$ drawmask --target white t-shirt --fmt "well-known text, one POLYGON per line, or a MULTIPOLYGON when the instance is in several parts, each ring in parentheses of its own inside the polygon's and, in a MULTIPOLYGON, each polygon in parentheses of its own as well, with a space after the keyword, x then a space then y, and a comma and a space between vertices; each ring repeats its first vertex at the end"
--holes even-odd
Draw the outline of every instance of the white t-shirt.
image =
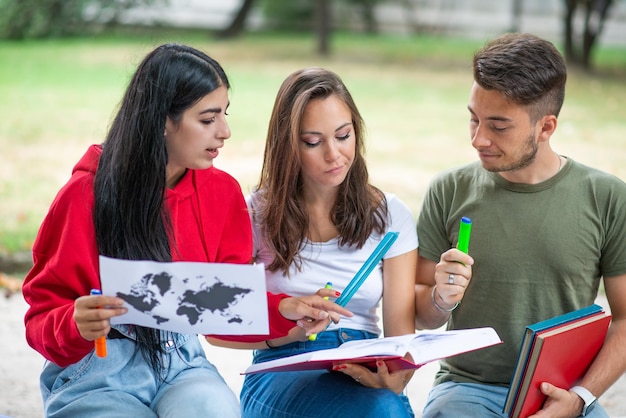
MULTIPOLYGON (((305 240, 300 253, 302 260, 302 270, 298 272, 294 266, 290 266, 290 276, 283 275, 282 271, 273 272, 266 270, 266 285, 269 292, 287 294, 291 296, 305 296, 314 294, 317 290, 324 287, 327 282, 331 282, 335 290, 343 291, 350 281, 366 261, 384 236, 374 233, 368 239, 362 248, 358 249, 354 246, 339 246, 337 237, 326 242, 316 243, 305 240)), ((353 317, 345 317, 336 325, 332 323, 328 329, 347 328, 369 331, 380 335, 381 331, 378 325, 377 309, 382 298, 383 284, 383 262, 380 262, 347 304, 346 308, 353 313, 353 317)), ((392 258, 409 252, 417 248, 418 243, 414 218, 408 206, 392 194, 385 194, 388 206, 388 220, 386 232, 393 231, 400 235, 382 259, 392 258)), ((259 196, 256 192, 246 198, 251 215, 254 242, 253 255, 258 263, 270 265, 274 257, 262 238, 259 226, 254 219, 254 208, 259 205, 259 196)))

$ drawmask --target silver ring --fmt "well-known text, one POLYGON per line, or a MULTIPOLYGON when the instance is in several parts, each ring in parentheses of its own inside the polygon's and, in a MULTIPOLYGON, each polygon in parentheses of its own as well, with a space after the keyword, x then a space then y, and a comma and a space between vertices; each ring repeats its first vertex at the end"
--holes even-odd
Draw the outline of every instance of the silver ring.
POLYGON ((361 376, 360 376, 356 378, 355 379, 356 382, 360 382, 361 376))
POLYGON ((449 274, 448 280, 448 284, 449 284, 453 285, 455 282, 455 278, 454 274, 449 274))

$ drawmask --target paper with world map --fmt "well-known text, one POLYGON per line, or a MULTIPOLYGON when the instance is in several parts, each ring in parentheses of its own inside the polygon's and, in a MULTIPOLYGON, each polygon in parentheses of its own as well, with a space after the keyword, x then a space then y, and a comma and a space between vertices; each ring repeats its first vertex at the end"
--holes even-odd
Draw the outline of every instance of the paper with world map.
POLYGON ((128 310, 126 314, 111 318, 111 324, 132 324, 189 334, 246 335, 258 334, 263 335, 269 333, 267 299, 263 264, 249 265, 220 263, 139 261, 123 260, 100 256, 100 276, 103 295, 122 297, 128 310))

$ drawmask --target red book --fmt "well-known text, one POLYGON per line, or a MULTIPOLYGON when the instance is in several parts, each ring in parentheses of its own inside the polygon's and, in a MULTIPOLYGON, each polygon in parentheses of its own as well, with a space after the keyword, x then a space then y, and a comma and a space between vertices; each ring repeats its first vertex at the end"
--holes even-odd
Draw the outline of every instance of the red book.
POLYGON ((585 317, 598 314, 604 315, 603 309, 600 305, 592 304, 592 305, 551 318, 529 325, 525 329, 513 375, 512 376, 503 412, 508 415, 511 414, 514 404, 517 401, 520 385, 526 371, 526 367, 537 333, 550 329, 554 329, 565 324, 580 320, 585 317))
POLYGON ((611 319, 610 315, 603 312, 597 314, 581 318, 537 333, 529 355, 525 370, 514 405, 512 409, 511 418, 523 418, 533 414, 541 408, 546 398, 540 390, 540 384, 545 381, 563 389, 568 389, 576 384, 585 373, 602 347, 611 319))

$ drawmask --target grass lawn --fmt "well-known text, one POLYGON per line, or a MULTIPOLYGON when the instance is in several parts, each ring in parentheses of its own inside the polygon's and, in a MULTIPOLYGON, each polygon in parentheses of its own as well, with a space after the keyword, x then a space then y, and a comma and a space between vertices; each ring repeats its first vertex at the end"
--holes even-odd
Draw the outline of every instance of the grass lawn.
MULTIPOLYGON (((22 42, 0 42, 0 199, 0 253, 30 249, 40 223, 57 191, 69 178, 73 166, 90 144, 101 142, 130 76, 145 53, 162 42, 188 43, 207 52, 223 64, 232 82, 230 117, 232 135, 214 165, 229 172, 239 180, 245 193, 253 187, 260 171, 266 126, 277 89, 288 73, 305 66, 324 66, 340 74, 350 89, 364 116, 368 128, 367 155, 373 183, 403 199, 417 215, 424 191, 431 178, 441 170, 477 159, 469 142, 467 98, 472 81, 471 56, 483 42, 423 37, 401 38, 338 34, 332 41, 333 55, 329 59, 316 56, 314 38, 303 35, 251 34, 235 41, 218 41, 199 33, 162 32, 157 35, 143 34, 108 35, 97 38, 22 42)), ((626 178, 626 50, 601 49, 597 56, 599 70, 594 76, 572 71, 569 77, 566 100, 557 132, 551 141, 556 152, 626 178)))

